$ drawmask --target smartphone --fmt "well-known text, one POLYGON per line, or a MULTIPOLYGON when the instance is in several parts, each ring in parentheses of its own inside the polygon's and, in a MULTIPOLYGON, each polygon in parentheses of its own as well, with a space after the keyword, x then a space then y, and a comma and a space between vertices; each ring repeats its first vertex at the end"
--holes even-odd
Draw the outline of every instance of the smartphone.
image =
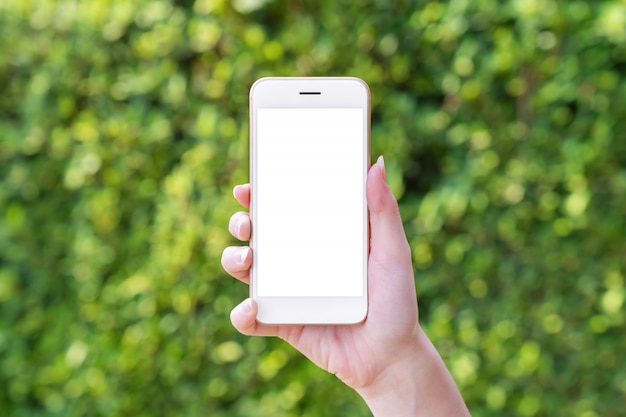
POLYGON ((253 253, 250 291, 258 306, 258 322, 270 324, 351 324, 363 321, 367 316, 368 213, 366 199, 366 179, 369 166, 370 120, 370 94, 367 84, 356 77, 269 77, 256 81, 250 91, 250 165, 252 234, 250 243, 253 253))

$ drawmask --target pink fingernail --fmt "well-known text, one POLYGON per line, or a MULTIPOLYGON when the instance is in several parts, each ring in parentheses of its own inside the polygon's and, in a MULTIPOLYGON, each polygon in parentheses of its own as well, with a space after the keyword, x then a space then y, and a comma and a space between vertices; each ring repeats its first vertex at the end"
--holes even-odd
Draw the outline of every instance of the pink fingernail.
POLYGON ((251 248, 247 247, 240 251, 240 264, 244 264, 248 256, 250 249, 251 248))
POLYGON ((236 231, 238 236, 241 236, 242 234, 243 220, 239 219, 240 220, 237 220, 235 227, 236 227, 236 231))
POLYGON ((378 158, 376 163, 381 167, 382 172, 385 179, 386 181, 386 171, 385 166, 384 159, 383 155, 380 155, 378 158))

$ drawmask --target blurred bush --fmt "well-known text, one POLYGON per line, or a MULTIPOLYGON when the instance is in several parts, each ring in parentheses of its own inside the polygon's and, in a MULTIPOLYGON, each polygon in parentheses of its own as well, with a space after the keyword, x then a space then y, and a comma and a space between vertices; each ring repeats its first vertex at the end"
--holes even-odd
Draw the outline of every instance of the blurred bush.
POLYGON ((248 291, 225 274, 218 264, 223 246, 233 243, 225 228, 236 207, 230 187, 247 180, 247 92, 254 79, 268 75, 354 75, 369 82, 373 98, 372 155, 385 154, 389 179, 400 203, 414 257, 422 321, 453 373, 474 416, 621 416, 626 389, 624 314, 626 256, 626 4, 622 1, 509 0, 284 2, 263 0, 135 0, 3 0, 0 4, 0 370, 0 409, 4 415, 275 416, 369 415, 361 399, 278 340, 240 337, 230 326, 228 312, 248 291))

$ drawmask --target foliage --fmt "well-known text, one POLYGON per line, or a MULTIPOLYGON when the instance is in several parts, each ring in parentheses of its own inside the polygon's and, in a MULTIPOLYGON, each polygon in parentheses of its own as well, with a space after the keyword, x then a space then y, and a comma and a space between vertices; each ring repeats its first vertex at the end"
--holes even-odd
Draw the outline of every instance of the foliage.
POLYGON ((233 185, 247 180, 247 92, 254 79, 268 75, 354 75, 369 82, 373 98, 372 155, 385 154, 390 181, 400 203, 414 257, 422 323, 448 363, 474 416, 616 416, 622 413, 626 386, 624 311, 626 260, 626 139, 626 3, 617 0, 592 2, 557 0, 346 1, 286 2, 263 0, 133 0, 3 0, 0 9, 0 311, 0 410, 13 416, 136 415, 286 416, 369 415, 365 405, 355 394, 278 340, 242 337, 230 327, 228 312, 248 291, 223 273, 218 261, 223 247, 233 243, 226 230, 229 215, 238 209, 230 193, 233 185))

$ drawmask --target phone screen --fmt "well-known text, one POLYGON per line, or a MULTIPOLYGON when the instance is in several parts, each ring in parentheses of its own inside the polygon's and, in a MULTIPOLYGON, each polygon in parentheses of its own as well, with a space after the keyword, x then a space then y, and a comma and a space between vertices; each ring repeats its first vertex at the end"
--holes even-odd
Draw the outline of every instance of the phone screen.
POLYGON ((256 184, 256 223, 252 226, 259 246, 255 250, 255 265, 257 269, 257 295, 265 297, 288 296, 362 296, 364 292, 363 277, 365 273, 367 235, 364 226, 366 219, 364 177, 366 171, 365 110, 361 108, 258 108, 256 116, 257 135, 256 184))

